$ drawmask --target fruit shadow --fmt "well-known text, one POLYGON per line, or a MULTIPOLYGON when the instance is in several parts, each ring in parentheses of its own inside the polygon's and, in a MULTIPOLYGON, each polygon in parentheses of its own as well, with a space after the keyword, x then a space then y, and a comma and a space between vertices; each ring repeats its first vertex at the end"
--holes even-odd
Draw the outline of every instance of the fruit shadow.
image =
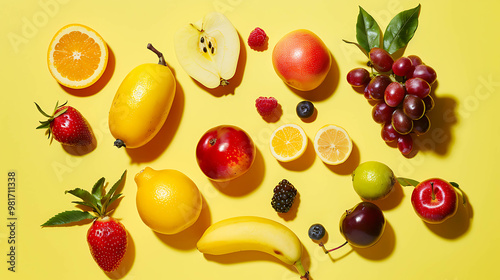
POLYGON ((153 232, 159 240, 170 247, 174 248, 178 250, 190 250, 195 249, 198 241, 201 237, 205 231, 212 223, 211 217, 211 213, 206 199, 202 195, 202 209, 200 214, 198 218, 195 223, 186 229, 176 234, 169 235, 156 232, 153 232))
MULTIPOLYGON (((298 272, 294 266, 285 264, 277 258, 269 254, 259 251, 247 250, 249 251, 242 251, 230 253, 222 255, 215 255, 203 254, 206 260, 215 262, 226 265, 230 265, 248 262, 259 262, 263 261, 275 263, 285 267, 291 271, 297 274, 297 280, 299 277, 298 272)), ((303 245, 302 247, 302 264, 305 270, 308 271, 310 267, 310 257, 309 253, 303 245)), ((313 278, 309 278, 310 280, 313 278)))
POLYGON ((316 158, 316 153, 314 149, 314 146, 312 142, 308 137, 307 139, 307 145, 306 149, 302 155, 297 159, 289 162, 284 162, 278 161, 282 167, 288 170, 295 171, 304 171, 311 167, 313 164, 316 158))
MULTIPOLYGON (((384 198, 377 200, 373 201, 369 201, 377 205, 381 210, 385 211, 393 209, 400 205, 403 200, 405 196, 405 194, 403 190, 403 187, 396 181, 390 193, 384 198)), ((367 200, 362 199, 366 202, 367 200)))
POLYGON ((418 151, 427 152, 433 152, 440 156, 445 156, 449 153, 451 141, 453 140, 452 127, 457 124, 458 120, 456 109, 457 107, 457 100, 451 96, 453 95, 435 94, 439 84, 437 80, 432 87, 431 96, 434 100, 435 104, 434 109, 427 113, 431 123, 431 128, 426 134, 414 137, 414 153, 412 152, 409 157, 414 156, 418 151))
POLYGON ((135 260, 136 251, 135 246, 134 240, 133 239, 129 232, 128 231, 127 242, 127 249, 126 251, 123 259, 117 270, 116 270, 112 272, 103 272, 111 279, 122 279, 128 274, 132 267, 135 260))
POLYGON ((352 142, 352 149, 351 153, 346 161, 338 165, 331 165, 325 164, 331 171, 339 175, 351 175, 360 163, 360 151, 357 145, 353 140, 352 142))
POLYGON ((235 94, 236 89, 241 83, 243 79, 245 67, 246 66, 247 56, 245 45, 245 41, 243 40, 241 36, 238 31, 238 35, 240 43, 240 52, 238 60, 237 65, 236 71, 233 77, 229 80, 229 84, 225 86, 218 86, 217 88, 211 89, 206 87, 202 84, 194 79, 192 79, 195 83, 197 85, 202 89, 208 92, 216 97, 220 97, 231 94, 235 94))
POLYGON ((131 159, 131 163, 141 163, 154 161, 156 159, 163 153, 172 141, 179 126, 182 118, 184 108, 185 98, 183 88, 177 80, 176 85, 176 92, 167 118, 162 127, 154 138, 144 146, 132 149, 125 148, 127 153, 131 159))
POLYGON ((59 84, 63 90, 72 95, 80 97, 86 97, 91 96, 101 91, 109 81, 114 73, 115 67, 116 62, 114 53, 108 44, 108 61, 105 70, 102 75, 95 83, 90 86, 86 88, 78 89, 73 89, 59 84))
POLYGON ((76 156, 83 156, 88 154, 95 150, 97 146, 97 142, 92 130, 91 126, 88 126, 92 133, 92 143, 88 145, 80 146, 74 146, 62 144, 61 145, 65 152, 66 152, 71 155, 76 156))
POLYGON ((338 65, 335 59, 331 53, 330 54, 332 61, 331 66, 329 71, 323 82, 316 88, 312 90, 308 91, 304 91, 298 90, 289 86, 287 87, 294 93, 306 100, 312 101, 312 102, 325 100, 333 94, 337 88, 339 83, 339 78, 340 74, 338 65))
POLYGON ((263 179, 265 172, 265 163, 261 153, 257 147, 256 152, 256 156, 254 162, 249 170, 244 174, 234 179, 224 182, 218 182, 210 180, 214 187, 226 195, 234 197, 238 197, 246 195, 250 193, 256 189, 261 183, 263 179))
POLYGON ((388 258, 394 251, 396 243, 396 236, 394 230, 389 221, 386 221, 384 232, 379 241, 372 246, 367 248, 360 248, 352 246, 354 251, 362 257, 368 259, 378 261, 388 258))
POLYGON ((441 237, 448 239, 456 239, 462 236, 468 232, 473 216, 473 208, 465 193, 462 194, 466 197, 459 196, 458 207, 456 214, 452 217, 442 223, 438 224, 432 224, 426 223, 422 221, 431 231, 441 237), (466 201, 467 200, 466 204, 461 203, 465 197, 466 201))

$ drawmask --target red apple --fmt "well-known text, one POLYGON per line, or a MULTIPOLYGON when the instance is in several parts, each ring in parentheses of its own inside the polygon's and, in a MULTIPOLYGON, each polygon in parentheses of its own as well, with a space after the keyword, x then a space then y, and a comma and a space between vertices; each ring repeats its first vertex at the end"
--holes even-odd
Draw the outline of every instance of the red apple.
POLYGON ((432 224, 441 223, 456 214, 458 204, 458 195, 453 186, 448 182, 441 179, 435 178, 433 179, 429 179, 422 182, 417 185, 412 192, 411 201, 415 211, 420 218, 424 221, 432 224))
POLYGON ((244 131, 236 126, 226 125, 221 125, 208 130, 201 138, 198 143, 196 150, 196 156, 198 164, 204 174, 209 178, 215 181, 227 181, 240 176, 249 170, 255 158, 256 152, 256 148, 250 136, 244 131))
POLYGON ((331 67, 332 60, 330 52, 322 40, 315 34, 308 30, 301 29, 290 32, 278 41, 273 50, 272 57, 273 66, 278 75, 285 83, 294 88, 303 91, 308 91, 317 88, 324 80, 331 67))

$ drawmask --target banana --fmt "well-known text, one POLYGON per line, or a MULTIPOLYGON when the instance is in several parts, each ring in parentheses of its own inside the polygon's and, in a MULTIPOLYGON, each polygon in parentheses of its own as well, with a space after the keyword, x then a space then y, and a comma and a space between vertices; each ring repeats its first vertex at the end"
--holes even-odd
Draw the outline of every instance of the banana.
POLYGON ((240 216, 222 220, 211 225, 204 233, 197 243, 198 250, 204 254, 219 255, 235 252, 251 250, 264 252, 274 256, 286 264, 295 266, 302 279, 308 279, 308 272, 306 272, 301 262, 302 252, 302 245, 299 239, 289 228, 278 222, 266 218, 251 216, 240 216))

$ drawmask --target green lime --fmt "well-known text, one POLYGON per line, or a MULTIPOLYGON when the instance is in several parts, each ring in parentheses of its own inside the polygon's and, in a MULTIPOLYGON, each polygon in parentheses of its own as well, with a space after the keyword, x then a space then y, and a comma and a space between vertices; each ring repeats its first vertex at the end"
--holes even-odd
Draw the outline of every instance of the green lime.
POLYGON ((372 200, 370 201, 381 199, 387 196, 391 191, 396 181, 393 171, 385 164, 375 161, 368 161, 359 165, 352 174, 352 180, 354 189, 360 197, 366 200, 372 200))

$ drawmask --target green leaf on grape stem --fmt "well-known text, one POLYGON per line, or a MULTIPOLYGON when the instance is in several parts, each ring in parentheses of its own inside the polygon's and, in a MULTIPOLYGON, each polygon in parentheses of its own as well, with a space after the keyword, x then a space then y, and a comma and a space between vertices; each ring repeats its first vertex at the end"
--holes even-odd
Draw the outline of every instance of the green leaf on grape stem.
POLYGON ((391 54, 404 47, 405 47, 412 38, 418 26, 418 19, 420 12, 421 5, 419 4, 417 7, 401 12, 394 17, 390 22, 387 27, 384 33, 383 44, 383 49, 391 54))
POLYGON ((371 15, 366 12, 362 7, 359 7, 359 12, 356 27, 356 38, 359 45, 363 49, 365 54, 368 54, 371 49, 375 47, 380 47, 382 37, 380 27, 371 15))
POLYGON ((418 181, 411 179, 400 177, 396 177, 397 181, 399 182, 401 186, 411 186, 416 187, 419 183, 418 181))

